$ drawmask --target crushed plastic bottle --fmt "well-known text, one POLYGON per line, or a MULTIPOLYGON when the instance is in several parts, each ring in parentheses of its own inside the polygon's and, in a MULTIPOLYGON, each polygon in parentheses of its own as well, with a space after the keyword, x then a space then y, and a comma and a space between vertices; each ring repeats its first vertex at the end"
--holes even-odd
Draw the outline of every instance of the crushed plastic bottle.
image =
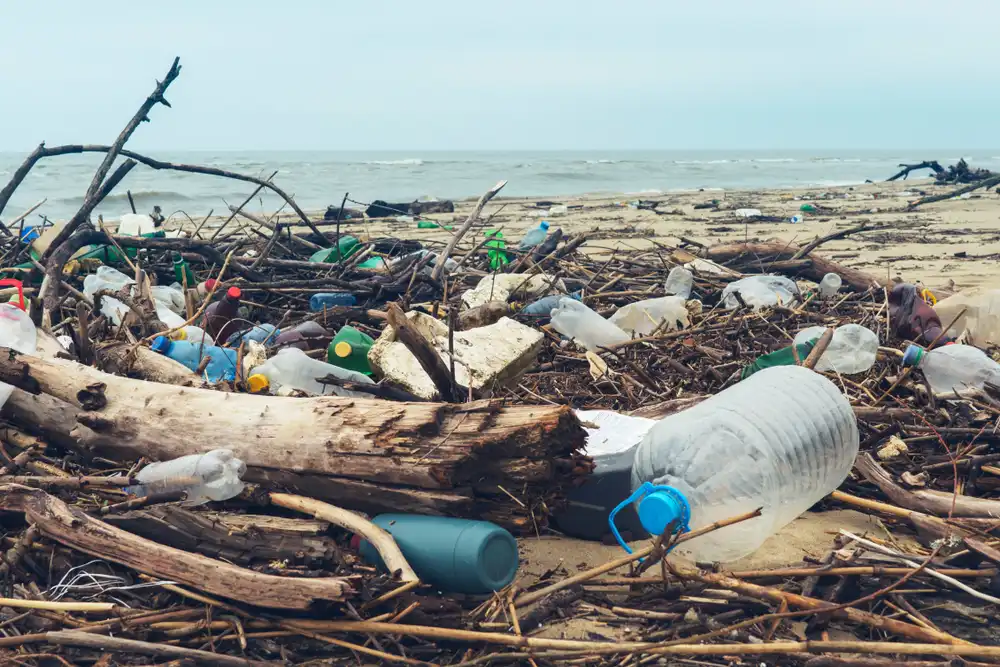
POLYGON ((180 363, 191 370, 197 372, 202 361, 206 357, 211 358, 203 372, 203 376, 210 382, 227 381, 235 381, 238 367, 238 355, 237 350, 202 344, 198 342, 185 340, 172 340, 165 336, 157 336, 151 345, 151 349, 180 363))
POLYGON ((537 227, 533 228, 527 232, 518 245, 518 251, 525 251, 539 245, 544 242, 548 235, 549 223, 543 220, 537 227))
MULTIPOLYGON (((859 324, 850 323, 836 328, 829 345, 816 364, 815 369, 820 372, 831 371, 842 374, 853 374, 865 372, 873 366, 876 360, 879 344, 878 335, 859 324)), ((794 338, 793 345, 799 345, 810 341, 814 343, 825 331, 827 327, 815 326, 800 331, 794 338)))
POLYGON ((693 287, 693 275, 690 270, 682 266, 676 266, 669 272, 665 287, 667 295, 675 295, 689 300, 693 287))
POLYGON ((637 448, 632 469, 633 494, 623 501, 609 518, 614 533, 614 513, 635 500, 641 524, 651 535, 659 535, 673 522, 685 529, 694 530, 762 507, 762 516, 707 533, 682 544, 676 549, 700 562, 729 562, 756 551, 766 539, 838 487, 848 475, 859 448, 858 426, 851 405, 836 385, 823 376, 800 366, 785 366, 766 369, 688 409, 662 419, 650 429, 637 448))
POLYGON ((1000 344, 1000 289, 975 288, 952 295, 939 301, 933 307, 941 322, 951 326, 947 334, 955 338, 962 336, 964 341, 980 347, 1000 344))
POLYGON ((600 347, 614 346, 631 340, 629 334, 607 320, 581 302, 568 297, 563 297, 556 308, 551 311, 551 325, 557 332, 573 340, 590 351, 598 351, 600 347))
POLYGON ((820 299, 830 299, 836 296, 842 285, 842 279, 838 274, 830 272, 825 275, 819 284, 818 290, 820 299))
MULTIPOLYGON (((346 390, 336 385, 320 383, 319 379, 330 375, 346 381, 362 384, 374 384, 373 380, 364 374, 336 366, 311 358, 298 348, 291 347, 280 350, 263 364, 252 369, 251 376, 261 376, 266 379, 266 386, 297 390, 314 396, 333 395, 370 399, 370 395, 346 390)), ((260 383, 259 378, 254 383, 260 383)))
POLYGON ((722 295, 722 301, 725 308, 733 309, 740 305, 734 293, 738 293, 746 304, 755 310, 778 305, 788 305, 794 302, 799 294, 798 288, 795 282, 783 276, 771 275, 756 275, 743 278, 728 284, 724 289, 722 295))
POLYGON ((138 484, 127 488, 128 492, 140 497, 155 493, 183 490, 187 492, 187 498, 184 504, 190 506, 203 504, 209 501, 223 501, 239 495, 245 486, 241 479, 246 471, 246 465, 228 449, 218 449, 202 454, 189 455, 168 461, 151 463, 142 469, 135 477, 138 484))
POLYGON ((902 362, 904 366, 915 366, 921 370, 934 393, 947 393, 972 389, 982 389, 986 383, 1000 386, 1000 366, 981 350, 972 346, 956 344, 951 344, 928 351, 916 345, 910 345, 905 352, 902 362))
POLYGON ((648 336, 657 331, 673 331, 690 326, 689 313, 686 307, 686 298, 679 296, 667 296, 658 298, 642 300, 619 308, 608 320, 625 332, 638 336, 648 336))
POLYGON ((521 314, 534 316, 547 317, 551 315, 552 310, 558 306, 561 299, 566 297, 580 301, 582 294, 578 291, 568 295, 558 294, 554 294, 543 297, 527 305, 521 310, 521 314))

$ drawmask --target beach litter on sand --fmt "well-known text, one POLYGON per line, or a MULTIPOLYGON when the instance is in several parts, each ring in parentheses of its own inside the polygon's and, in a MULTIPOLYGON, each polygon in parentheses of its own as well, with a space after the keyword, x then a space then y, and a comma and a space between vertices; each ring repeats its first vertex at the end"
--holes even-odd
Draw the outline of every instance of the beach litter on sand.
MULTIPOLYGON (((575 224, 574 215, 674 215, 669 196, 629 209, 600 202, 534 204, 504 199, 500 180, 475 201, 407 203, 405 221, 384 201, 346 213, 347 194, 324 213, 303 212, 274 180, 157 160, 123 148, 140 121, 156 114, 180 68, 176 61, 114 144, 37 148, 0 192, 0 213, 36 162, 83 150, 106 153, 77 215, 25 235, 25 215, 5 216, 0 238, 6 302, 0 306, 0 396, 5 396, 0 429, 0 658, 12 664, 415 665, 744 663, 842 665, 948 664, 993 661, 1000 587, 999 365, 992 359, 992 292, 945 301, 955 289, 890 279, 828 255, 829 243, 889 232, 858 200, 801 204, 804 216, 838 215, 840 229, 782 240, 748 234, 763 219, 785 221, 800 203, 775 211, 756 201, 712 201, 707 207, 729 224, 740 210, 746 238, 704 243, 695 232, 637 247, 612 243, 623 229, 575 224), (183 220, 131 212, 128 229, 90 214, 139 164, 248 183, 248 199, 223 217, 183 220), (797 517, 842 517, 847 509, 872 519, 868 533, 830 519, 821 542, 781 567, 742 567, 737 557, 765 551, 797 517), (288 210, 266 214, 243 210, 260 188, 277 192, 288 210), (586 544, 625 545, 597 563, 580 564, 586 544), (530 550, 543 541, 554 545, 560 556, 539 572, 530 550)), ((900 216, 993 183, 992 176, 963 167, 927 185, 924 199, 886 199, 900 216)))

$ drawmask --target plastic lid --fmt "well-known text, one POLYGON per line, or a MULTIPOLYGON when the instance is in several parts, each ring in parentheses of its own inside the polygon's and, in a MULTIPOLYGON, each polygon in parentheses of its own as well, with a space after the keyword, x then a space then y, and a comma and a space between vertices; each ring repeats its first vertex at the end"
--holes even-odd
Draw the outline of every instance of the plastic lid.
POLYGON ((207 292, 213 290, 218 281, 210 278, 204 281, 204 287, 207 292))
POLYGON ((177 341, 182 341, 187 340, 187 331, 184 329, 180 329, 169 334, 171 339, 177 341))
POLYGON ((234 286, 227 289, 227 298, 238 300, 242 297, 242 292, 240 288, 234 286))
POLYGON ((151 347, 152 350, 161 354, 166 354, 169 352, 173 342, 166 336, 158 336, 153 340, 151 347))
POLYGON ((544 230, 548 230, 549 229, 549 225, 548 221, 542 221, 540 224, 540 228, 544 230))
POLYGON ((672 489, 661 488, 643 497, 638 508, 638 514, 641 524, 651 535, 658 536, 662 534, 669 524, 676 522, 677 527, 687 526, 690 516, 690 510, 686 501, 680 494, 672 489))
MULTIPOLYGON (((23 284, 21 280, 8 278, 0 280, 0 286, 12 286, 16 287, 17 291, 16 297, 17 301, 14 305, 24 312, 26 310, 23 289, 23 284)), ((13 298, 9 301, 13 302, 13 298)))
POLYGON ((270 385, 268 378, 261 374, 252 374, 247 379, 247 385, 252 393, 258 393, 267 390, 270 385))
POLYGON ((903 366, 918 366, 925 352, 925 350, 919 346, 911 344, 909 345, 904 354, 902 361, 903 366))
POLYGON ((337 357, 344 358, 349 357, 352 352, 352 347, 350 343, 346 341, 340 341, 335 344, 334 348, 334 352, 337 357))

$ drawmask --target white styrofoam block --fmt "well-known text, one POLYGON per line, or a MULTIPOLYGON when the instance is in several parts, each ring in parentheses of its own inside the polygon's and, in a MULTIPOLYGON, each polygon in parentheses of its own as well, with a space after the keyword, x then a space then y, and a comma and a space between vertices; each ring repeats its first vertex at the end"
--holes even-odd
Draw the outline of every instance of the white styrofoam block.
POLYGON ((464 309, 468 309, 482 305, 490 301, 507 301, 515 290, 525 299, 529 299, 546 291, 552 285, 551 293, 566 293, 566 287, 560 278, 553 281, 552 277, 545 274, 539 274, 531 276, 524 274, 493 274, 483 277, 474 289, 466 291, 461 298, 464 309))

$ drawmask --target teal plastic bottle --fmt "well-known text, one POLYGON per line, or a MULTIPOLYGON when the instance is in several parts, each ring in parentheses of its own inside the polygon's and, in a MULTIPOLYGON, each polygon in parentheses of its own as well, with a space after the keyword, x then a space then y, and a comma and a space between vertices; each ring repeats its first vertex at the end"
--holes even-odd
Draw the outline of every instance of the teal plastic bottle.
MULTIPOLYGON (((392 535, 404 556, 422 582, 434 586, 444 592, 475 594, 487 594, 503 588, 512 582, 519 565, 516 540, 508 531, 490 522, 433 516, 406 514, 381 514, 371 521, 392 535)), ((365 561, 384 568, 376 549, 365 540, 359 540, 358 548, 361 556, 365 561)))

